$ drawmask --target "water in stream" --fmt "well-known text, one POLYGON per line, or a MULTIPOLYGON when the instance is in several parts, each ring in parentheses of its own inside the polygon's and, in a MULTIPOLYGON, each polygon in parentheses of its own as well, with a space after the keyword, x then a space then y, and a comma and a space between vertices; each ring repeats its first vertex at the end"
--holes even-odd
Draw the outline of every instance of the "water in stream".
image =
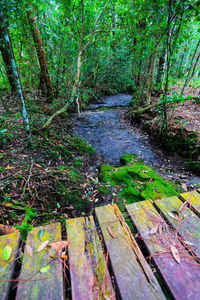
POLYGON ((165 154, 151 143, 148 135, 142 131, 138 126, 129 126, 123 119, 123 115, 126 111, 132 96, 127 94, 117 94, 119 95, 105 97, 96 104, 91 105, 90 110, 81 113, 80 119, 74 117, 74 134, 91 144, 95 149, 97 153, 101 158, 101 163, 107 163, 113 165, 120 165, 120 157, 124 154, 129 153, 137 155, 144 160, 145 164, 151 166, 159 173, 166 178, 183 182, 188 183, 188 185, 192 185, 200 181, 198 177, 193 175, 184 168, 184 159, 176 155, 169 155, 165 154), (97 110, 101 107, 113 107, 109 110, 97 110), (113 109, 114 105, 117 107, 113 109))

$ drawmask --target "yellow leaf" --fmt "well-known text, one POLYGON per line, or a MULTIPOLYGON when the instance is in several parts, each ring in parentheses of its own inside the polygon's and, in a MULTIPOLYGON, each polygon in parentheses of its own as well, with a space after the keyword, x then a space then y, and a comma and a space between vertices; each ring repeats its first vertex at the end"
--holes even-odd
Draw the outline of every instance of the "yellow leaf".
POLYGON ((40 269, 40 271, 41 273, 45 273, 49 271, 50 267, 50 265, 48 265, 40 269))

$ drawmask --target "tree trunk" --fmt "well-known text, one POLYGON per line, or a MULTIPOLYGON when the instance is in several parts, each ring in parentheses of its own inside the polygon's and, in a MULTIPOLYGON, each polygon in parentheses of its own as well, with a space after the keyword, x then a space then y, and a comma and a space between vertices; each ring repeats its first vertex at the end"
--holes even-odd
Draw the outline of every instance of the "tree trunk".
POLYGON ((156 81, 156 90, 161 91, 163 88, 164 73, 166 61, 166 55, 167 49, 164 47, 159 58, 158 69, 158 71, 156 81))
POLYGON ((152 89, 153 79, 155 70, 155 66, 157 51, 157 47, 153 50, 152 50, 150 58, 150 63, 149 70, 147 78, 147 83, 145 96, 143 101, 143 105, 145 106, 149 106, 150 105, 150 101, 152 89))
POLYGON ((190 75, 192 70, 193 64, 195 58, 200 44, 200 40, 199 40, 195 49, 190 65, 188 72, 187 77, 185 81, 185 83, 181 92, 181 95, 183 95, 185 89, 190 80, 190 75))
POLYGON ((24 99, 20 81, 19 76, 16 65, 14 55, 12 51, 11 42, 9 36, 8 31, 6 27, 6 22, 2 12, 0 10, 0 28, 1 34, 3 38, 3 42, 7 51, 7 52, 9 55, 9 60, 11 63, 11 68, 12 76, 14 80, 16 88, 16 92, 21 102, 22 112, 22 113, 24 128, 26 132, 28 144, 30 146, 32 146, 32 142, 30 130, 29 121, 28 116, 26 110, 24 99))
POLYGON ((43 95, 47 97, 48 102, 52 102, 54 93, 53 88, 50 77, 47 64, 46 57, 43 46, 39 31, 36 22, 35 17, 32 12, 31 9, 31 5, 30 3, 27 9, 27 16, 30 26, 34 41, 40 67, 41 71, 40 83, 40 87, 43 95))
MULTIPOLYGON (((3 29, 1 26, 0 35, 0 49, 2 56, 5 67, 6 72, 8 80, 10 85, 12 95, 13 94, 15 94, 17 90, 17 87, 13 76, 12 67, 11 58, 10 53, 4 41, 4 31, 5 31, 7 27, 3 29)), ((13 51, 11 43, 10 42, 10 47, 13 54, 13 51)), ((6 26, 6 24, 3 25, 6 26)), ((3 22, 2 20, 1 22, 3 22)))

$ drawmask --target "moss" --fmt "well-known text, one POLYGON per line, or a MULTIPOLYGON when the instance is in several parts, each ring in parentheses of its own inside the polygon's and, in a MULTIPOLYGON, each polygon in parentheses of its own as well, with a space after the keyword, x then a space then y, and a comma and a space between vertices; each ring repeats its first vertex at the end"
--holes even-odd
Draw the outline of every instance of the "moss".
POLYGON ((101 185, 99 189, 99 191, 101 194, 106 196, 106 195, 110 194, 110 189, 107 187, 103 185, 101 185))
POLYGON ((137 162, 143 162, 143 160, 138 159, 137 155, 129 154, 125 154, 121 156, 120 161, 123 165, 136 163, 137 162))
POLYGON ((74 209, 80 210, 84 210, 87 208, 87 204, 86 200, 82 198, 82 194, 80 190, 76 189, 76 188, 72 190, 68 186, 64 184, 59 181, 57 181, 56 186, 57 193, 58 195, 61 199, 64 205, 69 206, 71 206, 72 205, 74 209))
POLYGON ((119 188, 119 195, 121 199, 125 199, 129 203, 150 199, 155 200, 163 197, 178 196, 179 193, 176 186, 171 182, 166 181, 154 171, 151 167, 147 166, 140 162, 136 162, 136 156, 126 155, 125 160, 123 155, 123 161, 127 163, 123 166, 116 168, 108 165, 104 165, 100 166, 100 173, 103 181, 107 182, 116 187, 119 188))
POLYGON ((37 214, 33 208, 29 208, 29 206, 26 210, 26 215, 24 219, 22 224, 21 225, 17 225, 16 228, 20 231, 22 240, 25 240, 29 231, 34 227, 31 224, 32 219, 37 216, 37 214))
POLYGON ((95 150, 92 146, 83 140, 77 137, 73 137, 73 139, 72 139, 68 142, 72 149, 76 150, 80 155, 81 155, 86 153, 90 155, 94 154, 95 150))

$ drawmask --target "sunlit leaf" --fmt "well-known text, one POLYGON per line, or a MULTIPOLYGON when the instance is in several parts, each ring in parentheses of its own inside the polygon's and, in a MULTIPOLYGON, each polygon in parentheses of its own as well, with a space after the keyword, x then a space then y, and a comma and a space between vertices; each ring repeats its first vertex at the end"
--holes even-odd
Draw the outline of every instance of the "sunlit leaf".
POLYGON ((7 245, 6 245, 5 249, 4 247, 3 256, 4 260, 7 261, 9 260, 12 254, 12 248, 9 244, 7 245))
POLYGON ((48 265, 40 269, 40 271, 41 273, 45 273, 49 271, 50 267, 50 265, 48 265))

